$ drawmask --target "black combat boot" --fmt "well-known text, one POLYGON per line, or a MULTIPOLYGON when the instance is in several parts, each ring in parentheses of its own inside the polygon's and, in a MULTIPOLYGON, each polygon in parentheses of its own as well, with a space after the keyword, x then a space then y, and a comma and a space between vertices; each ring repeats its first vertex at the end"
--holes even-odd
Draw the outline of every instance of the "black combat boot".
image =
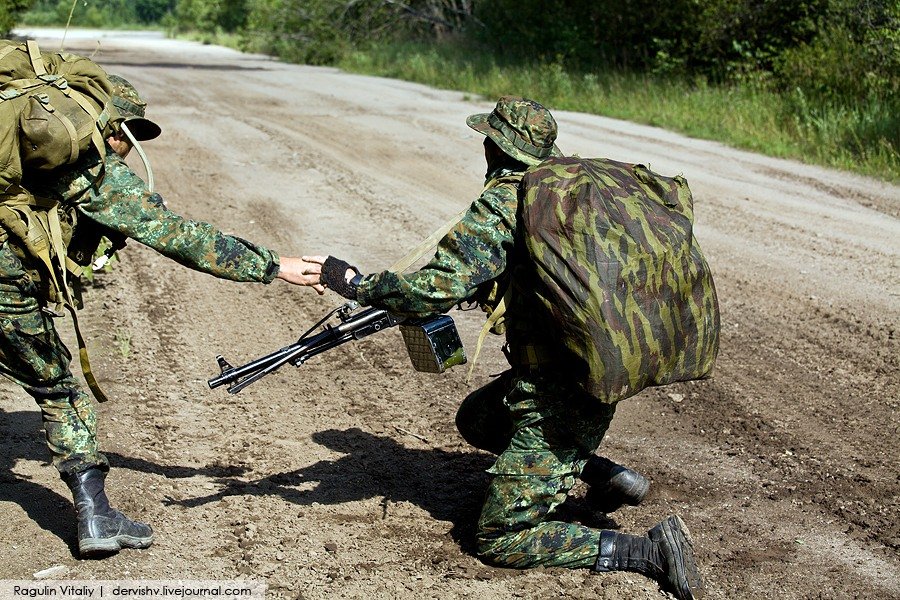
POLYGON ((580 476, 582 480, 590 486, 585 499, 593 508, 605 513, 613 512, 625 504, 635 506, 641 503, 649 490, 650 483, 645 477, 638 473, 601 456, 592 455, 589 459, 580 476))
POLYGON ((607 530, 601 530, 600 553, 594 568, 598 572, 621 571, 631 571, 640 573, 658 581, 664 588, 672 592, 680 600, 695 600, 702 597, 704 589, 694 558, 690 534, 684 522, 677 516, 671 516, 648 531, 646 536, 629 535, 607 530))
POLYGON ((131 520, 110 506, 104 490, 105 471, 97 466, 77 473, 63 473, 62 478, 73 493, 77 521, 79 553, 83 557, 95 554, 114 553, 123 548, 148 548, 153 540, 152 529, 148 525, 131 520))

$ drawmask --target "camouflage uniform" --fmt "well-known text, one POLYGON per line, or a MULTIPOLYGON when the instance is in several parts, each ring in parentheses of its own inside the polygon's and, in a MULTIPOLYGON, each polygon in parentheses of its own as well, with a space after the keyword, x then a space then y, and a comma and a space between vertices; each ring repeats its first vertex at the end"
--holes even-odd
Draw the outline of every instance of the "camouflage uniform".
POLYGON ((671 588, 681 600, 693 600, 702 594, 702 584, 695 564, 689 532, 679 517, 672 515, 641 536, 594 529, 556 519, 555 515, 579 476, 601 493, 641 501, 649 483, 640 475, 593 454, 605 434, 615 411, 615 397, 606 403, 583 389, 584 364, 566 359, 571 356, 553 318, 544 310, 527 274, 533 262, 516 225, 521 217, 520 188, 525 170, 559 154, 554 143, 557 123, 544 107, 524 98, 502 97, 492 113, 469 116, 466 124, 490 138, 484 142, 489 168, 486 189, 438 245, 436 254, 425 267, 408 275, 386 271, 364 277, 344 261, 329 256, 322 264, 321 282, 346 297, 402 315, 424 317, 447 311, 461 301, 477 301, 489 312, 497 311, 500 296, 509 303, 502 323, 507 339, 505 350, 512 368, 498 379, 464 399, 456 421, 463 437, 478 447, 500 454, 489 472, 493 475, 477 526, 478 555, 492 564, 517 568, 548 566, 592 568, 601 572, 620 570, 638 571, 671 588), (642 483, 640 493, 632 493, 631 483, 642 483), (621 471, 602 466, 604 460, 621 471), (631 475, 621 480, 622 470, 631 475))
MULTIPOLYGON (((67 171, 52 178, 43 175, 44 185, 26 180, 25 185, 35 196, 55 199, 61 202, 60 220, 73 226, 76 244, 81 231, 102 227, 140 242, 190 268, 230 280, 267 283, 273 280, 279 269, 278 256, 271 251, 236 237, 226 235, 208 223, 188 220, 166 209, 159 195, 149 192, 145 183, 109 147, 102 163, 96 152, 67 171), (93 184, 103 172, 99 187, 93 184)), ((46 309, 45 282, 40 279, 38 266, 12 236, 5 239, 0 248, 0 372, 19 384, 36 400, 42 411, 47 441, 56 467, 63 473, 78 473, 94 466, 108 468, 107 460, 98 450, 96 435, 97 419, 91 400, 69 370, 71 355, 58 336, 53 319, 46 309)))
MULTIPOLYGON (((477 446, 500 454, 489 471, 493 476, 478 524, 478 549, 483 558, 497 565, 520 568, 539 566, 590 567, 597 561, 600 531, 552 519, 555 508, 563 502, 592 453, 600 443, 614 413, 614 405, 601 404, 570 383, 563 364, 528 364, 518 359, 530 348, 540 348, 543 356, 560 356, 566 349, 557 345, 559 336, 529 318, 527 294, 515 294, 507 313, 507 354, 514 368, 502 378, 502 388, 490 385, 465 400, 456 419, 462 435, 477 446)), ((357 299, 363 304, 381 307, 397 314, 422 317, 444 312, 464 300, 483 301, 495 281, 503 287, 523 257, 515 245, 518 187, 527 164, 520 162, 517 167, 496 170, 488 174, 485 190, 439 244, 432 260, 418 271, 404 275, 387 271, 364 277, 357 287, 357 299)), ((502 150, 515 158, 530 158, 510 145, 502 150)), ((482 114, 469 119, 476 128, 488 119, 482 114)), ((530 123, 530 130, 540 137, 542 123, 530 123)))

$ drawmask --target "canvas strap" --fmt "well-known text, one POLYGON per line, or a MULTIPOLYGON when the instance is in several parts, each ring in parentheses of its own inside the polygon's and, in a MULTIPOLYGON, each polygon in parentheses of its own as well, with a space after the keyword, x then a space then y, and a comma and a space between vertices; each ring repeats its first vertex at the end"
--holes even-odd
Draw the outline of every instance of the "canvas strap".
MULTIPOLYGON (((442 238, 459 223, 468 210, 468 206, 435 231, 418 245, 391 266, 389 270, 396 273, 402 273, 426 254, 433 251, 442 238)), ((470 381, 486 335, 500 320, 504 316, 511 294, 511 284, 488 317, 479 335, 474 356, 470 364, 466 380, 467 384, 470 381)), ((481 194, 502 183, 502 178, 495 178, 486 184, 481 194)))
MULTIPOLYGON (((438 244, 461 220, 468 210, 467 206, 443 225, 436 230, 403 257, 394 263, 388 270, 397 273, 402 273, 412 265, 428 253, 432 252, 438 244)), ((494 178, 482 189, 482 194, 500 183, 499 178, 494 178)))
POLYGON ((26 40, 26 46, 32 65, 34 71, 37 76, 45 75, 47 72, 38 44, 33 40, 26 40))
POLYGON ((51 199, 37 198, 20 187, 15 194, 4 194, 0 199, 0 224, 7 231, 20 239, 28 251, 43 264, 48 275, 51 292, 51 300, 67 309, 72 318, 79 350, 79 358, 84 377, 97 402, 106 402, 108 398, 100 387, 93 374, 88 355, 85 340, 80 329, 73 300, 66 281, 66 269, 78 275, 81 269, 66 257, 66 249, 62 234, 57 201, 51 199))
POLYGON ((481 330, 476 344, 476 348, 467 374, 466 381, 467 385, 471 380, 475 365, 478 359, 485 339, 487 334, 500 320, 504 316, 512 294, 512 285, 511 281, 505 292, 486 320, 481 330))
POLYGON ((469 208, 466 208, 437 229, 418 245, 391 266, 389 270, 396 273, 402 273, 426 254, 433 251, 442 238, 458 224, 469 208))
MULTIPOLYGON (((101 158, 105 155, 105 142, 102 134, 102 130, 105 125, 105 120, 94 108, 84 95, 70 87, 66 87, 63 91, 68 96, 76 101, 82 108, 86 112, 90 115, 95 124, 92 133, 92 142, 96 148, 101 158)), ((104 110, 103 113, 108 120, 108 116, 104 110)))

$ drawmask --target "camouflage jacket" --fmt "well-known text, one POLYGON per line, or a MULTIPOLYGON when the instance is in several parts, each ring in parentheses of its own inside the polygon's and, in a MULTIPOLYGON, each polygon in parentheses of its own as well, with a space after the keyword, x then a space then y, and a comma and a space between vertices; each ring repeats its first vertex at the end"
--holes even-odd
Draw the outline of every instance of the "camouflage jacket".
MULTIPOLYGON (((421 318, 448 311, 461 301, 477 302, 483 306, 499 299, 527 258, 516 245, 516 235, 519 204, 518 194, 523 172, 502 170, 490 173, 481 196, 473 203, 460 221, 439 243, 434 256, 428 264, 414 273, 400 274, 386 271, 365 277, 358 288, 359 303, 380 307, 398 315, 421 318)), ((506 313, 505 330, 511 364, 521 364, 518 355, 525 346, 544 348, 546 354, 555 355, 560 346, 552 322, 536 319, 536 300, 525 290, 515 289, 506 313)))
POLYGON ((507 269, 509 255, 513 248, 518 200, 517 191, 523 173, 504 170, 489 173, 484 191, 472 204, 462 218, 439 243, 432 260, 418 271, 403 274, 386 271, 366 276, 358 287, 358 299, 361 304, 377 306, 399 315, 410 317, 425 317, 446 312, 462 301, 477 301, 487 294, 487 285, 501 277, 507 269))
POLYGON ((76 206, 79 213, 75 230, 87 226, 86 219, 148 246, 181 264, 195 270, 233 281, 270 283, 279 271, 278 255, 267 249, 235 236, 227 235, 208 223, 186 219, 164 207, 161 196, 149 191, 144 181, 137 176, 117 154, 108 149, 103 166, 104 173, 99 185, 93 185, 101 171, 101 165, 96 156, 55 178, 45 185, 38 184, 27 187, 36 195, 58 200, 65 206, 76 206))

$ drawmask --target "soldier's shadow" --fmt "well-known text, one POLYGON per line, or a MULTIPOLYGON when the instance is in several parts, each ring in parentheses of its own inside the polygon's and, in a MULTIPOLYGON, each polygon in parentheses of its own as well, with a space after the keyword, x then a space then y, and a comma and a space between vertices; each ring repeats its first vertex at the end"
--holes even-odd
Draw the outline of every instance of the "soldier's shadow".
MULTIPOLYGON (((302 468, 257 479, 245 479, 246 467, 211 466, 200 468, 156 464, 152 461, 106 452, 113 467, 164 475, 169 479, 203 476, 212 478, 220 487, 216 493, 199 497, 165 500, 166 504, 195 507, 236 495, 277 496, 298 505, 327 504, 332 505, 375 498, 381 501, 373 518, 386 518, 395 503, 409 502, 428 512, 433 518, 452 523, 450 534, 466 553, 474 553, 474 530, 489 479, 485 471, 494 461, 494 456, 476 451, 454 452, 437 449, 409 449, 393 439, 353 428, 345 430, 327 430, 313 434, 312 441, 344 455, 333 460, 323 460, 302 468)), ((15 462, 22 459, 44 462, 55 478, 55 470, 49 463, 39 411, 6 412, 0 409, 0 431, 5 442, 0 458, 0 500, 18 504, 35 523, 67 544, 73 556, 77 556, 75 519, 71 499, 12 470, 15 462)), ((592 524, 579 519, 590 525, 618 528, 613 520, 592 524)), ((576 500, 575 511, 580 511, 576 500)))
POLYGON ((57 472, 48 461, 49 455, 44 438, 41 416, 39 411, 25 411, 7 412, 0 409, 0 430, 4 441, 0 455, 0 501, 18 504, 37 525, 56 536, 69 546, 70 551, 77 555, 76 537, 77 533, 71 499, 24 475, 14 472, 13 468, 17 460, 31 460, 46 463, 49 477, 57 477, 57 472))
MULTIPOLYGON (((66 495, 61 495, 46 485, 47 479, 59 477, 49 458, 40 410, 10 412, 0 409, 0 437, 3 441, 0 457, 0 502, 6 501, 19 505, 38 526, 54 535, 66 544, 74 557, 78 557, 76 520, 72 501, 66 490, 66 495), (16 461, 29 460, 45 463, 46 472, 40 476, 40 483, 14 470, 16 461)), ((193 477, 199 475, 209 477, 239 476, 246 471, 245 467, 211 466, 200 468, 172 465, 161 465, 138 458, 127 457, 113 452, 105 452, 113 468, 126 468, 138 471, 164 475, 169 479, 193 477)))
POLYGON ((177 500, 172 498, 167 503, 190 507, 195 507, 236 495, 278 496, 289 502, 301 505, 334 504, 377 498, 381 501, 373 518, 386 518, 395 503, 409 502, 425 509, 433 518, 452 523, 451 535, 459 542, 472 537, 463 533, 473 529, 480 510, 488 481, 485 471, 493 462, 492 456, 475 452, 450 452, 439 449, 409 449, 392 439, 353 428, 346 430, 325 430, 312 435, 313 441, 346 456, 331 460, 323 460, 297 470, 270 475, 260 479, 247 480, 230 477, 218 478, 219 492, 205 496, 177 500))
MULTIPOLYGON (((451 523, 451 536, 467 552, 474 552, 474 531, 489 480, 486 470, 496 459, 491 455, 475 451, 451 452, 439 449, 421 449, 407 448, 393 439, 353 428, 345 430, 325 430, 312 435, 312 441, 346 455, 333 460, 322 460, 306 467, 253 480, 245 480, 229 477, 216 479, 221 490, 206 496, 167 501, 171 504, 194 507, 237 495, 276 495, 289 502, 301 505, 322 504, 330 505, 375 498, 380 499, 379 513, 372 518, 387 518, 392 503, 409 502, 428 512, 433 518, 451 523)), ((584 521, 591 519, 577 501, 568 509, 570 514, 584 521)), ((603 519, 603 525, 617 527, 614 521, 603 519)))

